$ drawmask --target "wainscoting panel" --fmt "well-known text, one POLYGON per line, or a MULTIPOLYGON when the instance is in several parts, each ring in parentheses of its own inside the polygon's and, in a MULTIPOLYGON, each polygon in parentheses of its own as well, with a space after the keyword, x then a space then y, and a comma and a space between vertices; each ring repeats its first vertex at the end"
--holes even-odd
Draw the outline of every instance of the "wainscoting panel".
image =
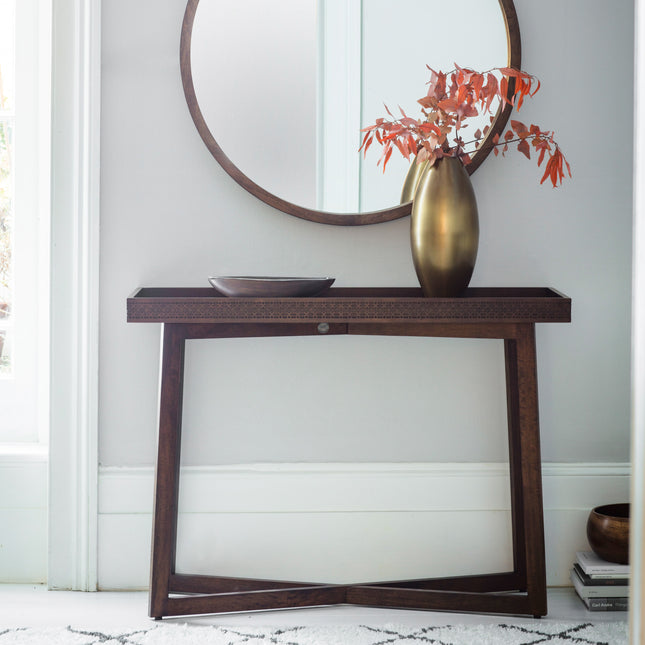
MULTIPOLYGON (((215 467, 190 467, 182 470, 177 567, 182 572, 329 582, 347 582, 479 573, 506 570, 511 566, 510 499, 506 464, 461 463, 457 464, 263 464, 215 467)), ((153 480, 153 468, 102 468, 99 477, 99 584, 101 589, 140 589, 148 586, 153 480)), ((544 464, 543 472, 548 585, 568 585, 568 574, 576 551, 587 547, 585 525, 589 509, 598 504, 629 500, 629 466, 625 464, 544 464)))
POLYGON ((2 455, 0 459, 0 583, 45 583, 47 576, 47 462, 45 456, 9 457, 2 455))

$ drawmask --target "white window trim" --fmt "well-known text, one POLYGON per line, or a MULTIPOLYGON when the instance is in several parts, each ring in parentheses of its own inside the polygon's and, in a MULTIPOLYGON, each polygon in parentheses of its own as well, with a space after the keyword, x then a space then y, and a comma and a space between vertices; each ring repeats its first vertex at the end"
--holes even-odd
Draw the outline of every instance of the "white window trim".
POLYGON ((97 590, 98 346, 100 111, 100 28, 101 0, 53 0, 52 161, 51 292, 51 360, 48 585, 50 589, 97 590))

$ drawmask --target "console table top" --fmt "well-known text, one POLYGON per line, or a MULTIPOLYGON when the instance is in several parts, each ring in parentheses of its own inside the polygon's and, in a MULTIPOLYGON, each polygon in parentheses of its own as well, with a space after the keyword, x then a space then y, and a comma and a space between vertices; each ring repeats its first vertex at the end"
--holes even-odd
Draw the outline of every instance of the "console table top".
POLYGON ((331 288, 323 294, 313 297, 226 297, 213 288, 145 287, 136 290, 127 300, 127 322, 185 323, 236 323, 251 322, 274 323, 323 322, 451 322, 468 323, 495 322, 514 323, 571 322, 571 299, 554 289, 545 287, 509 288, 468 288, 462 296, 454 298, 429 298, 424 296, 420 288, 331 288))

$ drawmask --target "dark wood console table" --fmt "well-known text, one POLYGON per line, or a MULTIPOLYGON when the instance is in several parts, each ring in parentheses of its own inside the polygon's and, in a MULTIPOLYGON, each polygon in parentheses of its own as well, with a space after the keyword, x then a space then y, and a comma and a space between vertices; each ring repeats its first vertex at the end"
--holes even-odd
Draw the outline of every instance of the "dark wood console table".
POLYGON ((322 296, 310 298, 227 298, 210 288, 141 288, 127 300, 128 322, 163 323, 158 452, 151 565, 150 616, 158 619, 167 616, 342 604, 413 609, 464 611, 542 616, 547 613, 541 468, 536 365, 535 324, 542 322, 571 322, 571 300, 549 288, 470 288, 459 298, 424 298, 420 289, 362 289, 332 288, 322 296), (185 340, 189 339, 321 335, 328 334, 383 335, 503 339, 505 351, 514 570, 500 573, 432 579, 375 582, 367 584, 324 584, 180 574, 175 569, 185 340))

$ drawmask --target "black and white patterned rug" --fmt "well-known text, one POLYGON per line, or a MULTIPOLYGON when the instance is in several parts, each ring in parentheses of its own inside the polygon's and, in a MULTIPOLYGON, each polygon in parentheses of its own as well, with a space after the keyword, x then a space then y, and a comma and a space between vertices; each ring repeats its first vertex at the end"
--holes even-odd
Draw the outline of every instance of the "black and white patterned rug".
POLYGON ((627 645, 627 622, 567 623, 551 623, 544 621, 530 621, 519 624, 456 625, 413 627, 391 625, 379 626, 346 626, 244 627, 200 626, 191 625, 159 624, 143 630, 96 630, 71 627, 61 628, 24 628, 0 629, 0 645, 429 645, 573 645, 627 645))

